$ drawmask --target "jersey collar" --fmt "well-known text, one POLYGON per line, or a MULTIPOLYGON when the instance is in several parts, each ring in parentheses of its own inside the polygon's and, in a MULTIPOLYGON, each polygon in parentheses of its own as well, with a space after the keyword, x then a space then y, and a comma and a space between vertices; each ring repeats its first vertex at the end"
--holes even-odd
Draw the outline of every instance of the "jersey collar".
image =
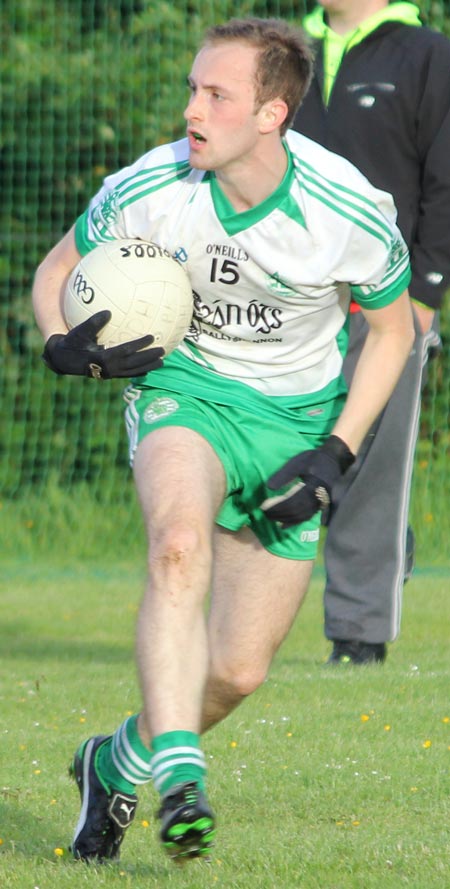
POLYGON ((282 181, 275 191, 259 204, 245 211, 236 212, 228 198, 223 192, 214 173, 209 173, 211 195, 217 217, 228 235, 234 235, 254 225, 270 214, 289 194, 294 175, 294 167, 291 154, 285 141, 283 141, 288 160, 288 166, 282 181))

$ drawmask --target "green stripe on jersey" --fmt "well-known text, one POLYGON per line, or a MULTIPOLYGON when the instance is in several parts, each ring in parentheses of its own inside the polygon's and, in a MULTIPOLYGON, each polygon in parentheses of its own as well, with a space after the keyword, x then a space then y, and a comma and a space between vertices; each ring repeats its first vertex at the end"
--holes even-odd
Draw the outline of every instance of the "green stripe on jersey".
POLYGON ((134 173, 120 182, 108 193, 104 194, 103 199, 93 209, 91 214, 90 206, 77 220, 75 226, 75 240, 77 248, 81 255, 85 255, 93 249, 97 244, 112 241, 118 236, 109 234, 109 223, 103 219, 102 210, 106 204, 114 201, 120 211, 132 204, 180 180, 186 179, 192 173, 188 161, 174 163, 164 164, 154 169, 145 169, 134 173), (95 238, 93 241, 89 236, 89 219, 95 231, 95 238))
POLYGON ((392 231, 374 202, 358 193, 331 180, 325 179, 318 174, 312 166, 297 156, 293 156, 296 168, 302 173, 302 185, 306 191, 343 217, 348 219, 380 240, 388 247, 390 247, 392 236, 392 231))
POLYGON ((377 309, 389 305, 397 299, 408 287, 411 277, 411 271, 408 263, 408 267, 398 279, 395 287, 390 286, 381 290, 377 289, 376 294, 376 305, 372 307, 371 300, 371 294, 368 290, 368 288, 355 286, 351 287, 352 296, 357 303, 363 308, 369 309, 373 308, 377 309))
POLYGON ((153 192, 170 185, 179 180, 187 178, 191 174, 191 169, 189 165, 185 163, 172 164, 163 177, 161 171, 165 168, 158 168, 153 171, 144 171, 131 177, 120 184, 116 191, 119 200, 117 205, 121 209, 153 192))

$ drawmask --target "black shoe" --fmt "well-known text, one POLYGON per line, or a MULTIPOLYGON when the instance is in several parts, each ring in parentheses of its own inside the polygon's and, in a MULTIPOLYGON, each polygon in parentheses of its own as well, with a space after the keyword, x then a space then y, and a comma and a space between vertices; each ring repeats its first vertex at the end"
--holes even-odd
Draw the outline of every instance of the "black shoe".
POLYGON ((81 810, 72 845, 72 851, 75 858, 87 861, 94 860, 117 859, 125 831, 133 820, 138 801, 136 795, 128 795, 113 790, 108 792, 100 780, 95 767, 95 760, 97 752, 104 742, 110 740, 110 736, 96 736, 84 742, 76 753, 69 772, 77 783, 81 799, 81 810))
POLYGON ((334 640, 332 653, 328 659, 327 664, 353 664, 357 665, 378 663, 382 663, 386 658, 387 652, 385 643, 369 643, 347 640, 334 640))
POLYGON ((158 813, 161 823, 160 838, 169 855, 173 858, 177 859, 201 857, 207 857, 212 847, 215 832, 214 827, 214 817, 204 795, 196 783, 183 783, 175 786, 163 797, 161 807, 158 813))

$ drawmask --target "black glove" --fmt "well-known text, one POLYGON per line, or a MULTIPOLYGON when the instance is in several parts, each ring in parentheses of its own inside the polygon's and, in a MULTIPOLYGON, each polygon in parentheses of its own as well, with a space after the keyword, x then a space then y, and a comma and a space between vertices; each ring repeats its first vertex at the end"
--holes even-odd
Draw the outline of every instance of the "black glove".
POLYGON ((102 310, 70 330, 67 334, 54 334, 47 340, 42 357, 46 365, 57 374, 81 375, 98 379, 125 378, 142 375, 161 366, 164 349, 159 347, 147 349, 155 339, 150 335, 109 348, 97 343, 98 334, 111 318, 111 311, 102 310))
POLYGON ((292 458, 267 481, 268 487, 272 489, 280 488, 299 476, 303 481, 296 484, 284 494, 265 500, 261 507, 269 518, 282 524, 282 527, 288 527, 308 521, 318 510, 325 510, 330 506, 332 486, 345 472, 354 461, 355 457, 344 442, 338 436, 332 435, 321 446, 316 449, 306 451, 292 458))

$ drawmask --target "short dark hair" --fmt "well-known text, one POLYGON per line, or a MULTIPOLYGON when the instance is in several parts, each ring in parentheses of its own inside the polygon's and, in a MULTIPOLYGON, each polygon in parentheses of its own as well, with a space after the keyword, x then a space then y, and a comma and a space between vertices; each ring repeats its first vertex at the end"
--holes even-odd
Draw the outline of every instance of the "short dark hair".
POLYGON ((290 25, 281 19, 271 18, 267 19, 255 18, 242 19, 234 18, 225 23, 210 27, 205 34, 204 45, 236 41, 245 43, 258 49, 256 72, 256 104, 258 109, 266 102, 279 96, 285 101, 288 107, 288 113, 281 129, 282 135, 288 129, 309 87, 312 78, 313 58, 305 33, 301 29, 290 25))

